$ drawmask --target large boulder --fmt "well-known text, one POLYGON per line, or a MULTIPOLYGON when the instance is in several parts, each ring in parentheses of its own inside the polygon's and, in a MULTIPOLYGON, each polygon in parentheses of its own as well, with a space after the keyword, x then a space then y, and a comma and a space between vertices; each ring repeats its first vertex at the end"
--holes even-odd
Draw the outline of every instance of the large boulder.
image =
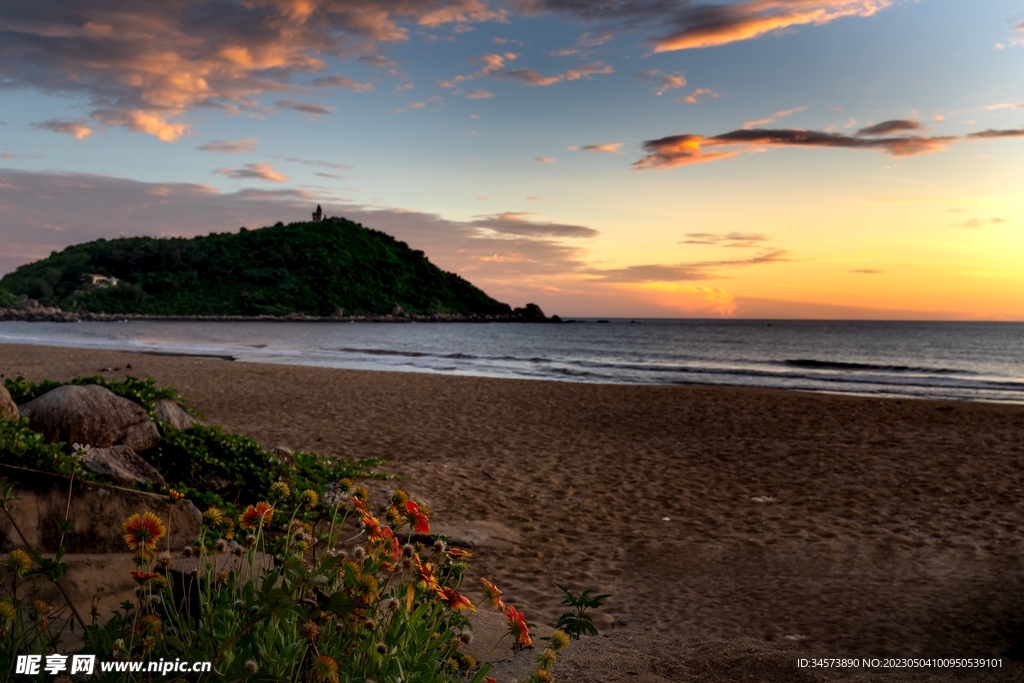
POLYGON ((196 424, 202 424, 202 422, 187 411, 181 404, 176 401, 167 399, 159 399, 154 404, 154 415, 156 419, 172 429, 183 431, 196 424))
POLYGON ((156 446, 160 439, 158 428, 141 406, 98 385, 66 385, 57 388, 19 407, 20 415, 28 417, 31 430, 42 433, 47 443, 59 442, 88 444, 94 448, 108 448, 115 445, 123 445, 135 451, 145 451, 156 446))
POLYGON ((6 387, 0 384, 0 418, 5 418, 9 420, 18 420, 20 416, 18 408, 6 387))
POLYGON ((166 486, 167 482, 155 468, 133 450, 126 445, 117 445, 106 448, 93 448, 81 451, 83 455, 81 460, 83 467, 92 472, 122 484, 127 483, 134 483, 143 484, 151 482, 160 486, 166 486))

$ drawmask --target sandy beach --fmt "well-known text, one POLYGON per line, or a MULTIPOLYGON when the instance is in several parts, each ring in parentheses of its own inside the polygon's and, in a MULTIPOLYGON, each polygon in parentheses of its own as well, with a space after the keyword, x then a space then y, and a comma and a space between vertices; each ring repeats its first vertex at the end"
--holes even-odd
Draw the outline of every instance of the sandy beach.
POLYGON ((1022 680, 1024 643, 1024 406, 878 399, 741 388, 598 385, 341 370, 64 348, 0 345, 0 374, 65 380, 80 374, 153 376, 159 384, 174 386, 205 418, 264 443, 343 456, 384 458, 405 489, 429 503, 437 527, 479 535, 471 566, 474 576, 488 576, 534 622, 552 624, 563 610, 555 583, 612 594, 595 621, 610 637, 578 649, 558 668, 560 681, 791 680, 1022 680), (809 653, 866 657, 1002 657, 1002 669, 991 671, 820 672, 797 668, 795 661, 809 653))

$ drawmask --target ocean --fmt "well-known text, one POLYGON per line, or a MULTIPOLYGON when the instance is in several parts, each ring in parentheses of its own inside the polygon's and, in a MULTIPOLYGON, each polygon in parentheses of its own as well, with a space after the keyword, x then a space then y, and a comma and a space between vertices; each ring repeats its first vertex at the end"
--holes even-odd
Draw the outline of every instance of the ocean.
POLYGON ((874 396, 1024 403, 1024 323, 747 320, 586 320, 563 324, 170 322, 76 323, 0 322, 0 342, 228 357, 244 362, 265 362, 343 368, 584 382, 679 385, 686 384, 724 384, 874 396))

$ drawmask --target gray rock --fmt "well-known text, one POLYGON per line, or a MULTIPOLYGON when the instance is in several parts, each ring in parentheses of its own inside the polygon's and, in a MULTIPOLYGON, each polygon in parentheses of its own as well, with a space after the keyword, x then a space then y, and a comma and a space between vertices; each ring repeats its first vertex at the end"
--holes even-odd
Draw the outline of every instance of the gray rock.
POLYGON ((106 448, 116 445, 124 445, 135 451, 144 451, 156 446, 161 438, 156 425, 141 406, 98 385, 77 386, 65 384, 19 407, 20 415, 29 418, 30 428, 43 434, 46 442, 79 443, 97 448, 106 448))
POLYGON ((18 409, 6 387, 0 384, 0 418, 5 418, 9 420, 18 420, 20 416, 18 409))
POLYGON ((166 486, 167 483, 159 472, 148 462, 128 446, 117 445, 106 448, 92 448, 84 452, 81 462, 85 469, 120 483, 136 483, 143 484, 149 481, 160 486, 166 486))
POLYGON ((194 425, 203 423, 184 409, 177 401, 166 399, 160 399, 154 403, 154 413, 157 420, 163 423, 167 426, 179 431, 187 429, 194 425))
POLYGON ((397 317, 404 317, 406 314, 404 310, 401 306, 396 304, 391 311, 390 315, 397 317))

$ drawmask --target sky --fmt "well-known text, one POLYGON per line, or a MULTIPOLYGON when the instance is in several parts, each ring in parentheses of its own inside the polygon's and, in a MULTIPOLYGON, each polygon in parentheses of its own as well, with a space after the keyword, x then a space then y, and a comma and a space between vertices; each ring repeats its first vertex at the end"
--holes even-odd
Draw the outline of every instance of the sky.
POLYGON ((1024 0, 308 0, 0 1, 0 274, 73 244, 102 237, 198 235, 307 220, 315 207, 394 235, 501 300, 518 307, 530 301, 563 316, 1024 320, 1024 0))

